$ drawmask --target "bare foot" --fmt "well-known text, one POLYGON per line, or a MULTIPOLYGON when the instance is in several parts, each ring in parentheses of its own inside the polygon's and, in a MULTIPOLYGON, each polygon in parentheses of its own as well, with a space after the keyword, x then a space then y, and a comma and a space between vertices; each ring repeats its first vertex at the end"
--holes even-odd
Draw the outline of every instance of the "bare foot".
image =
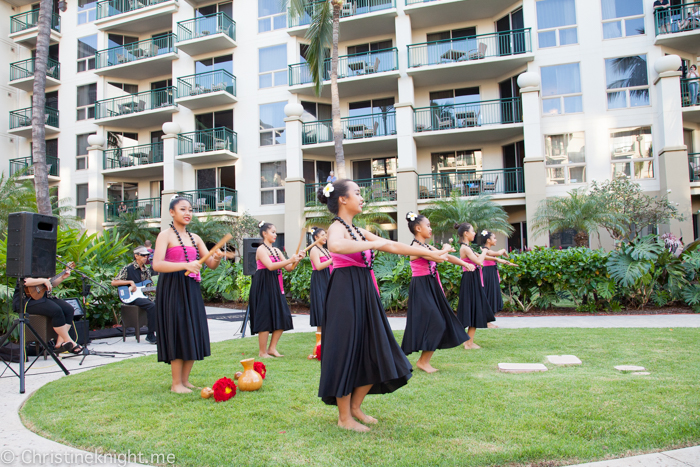
POLYGON ((375 418, 367 415, 359 408, 357 409, 351 409, 351 413, 353 417, 357 418, 360 422, 368 424, 377 424, 378 420, 375 418))
POLYGON ((439 370, 435 368, 430 365, 430 363, 424 363, 419 360, 418 362, 417 360, 416 367, 417 367, 427 373, 433 373, 438 371, 439 370))
POLYGON ((358 422, 351 418, 349 421, 344 422, 340 420, 338 422, 338 426, 345 429, 354 431, 359 432, 369 432, 370 428, 358 422))
POLYGON ((260 358, 272 358, 272 355, 271 355, 267 353, 260 352, 259 355, 260 358))
POLYGON ((198 389, 202 389, 200 388, 195 386, 188 381, 186 382, 184 382, 183 385, 184 386, 191 389, 197 388, 198 389))
POLYGON ((270 356, 277 357, 283 357, 285 356, 281 354, 276 350, 269 350, 268 348, 268 353, 270 356))
POLYGON ((464 346, 465 349, 480 349, 481 347, 474 343, 470 341, 470 342, 465 343, 464 346))
POLYGON ((499 327, 491 322, 489 322, 488 324, 487 322, 487 327, 490 328, 497 328, 499 327))
POLYGON ((179 385, 172 385, 171 388, 171 392, 184 394, 182 393, 192 393, 191 389, 188 388, 181 384, 179 385))

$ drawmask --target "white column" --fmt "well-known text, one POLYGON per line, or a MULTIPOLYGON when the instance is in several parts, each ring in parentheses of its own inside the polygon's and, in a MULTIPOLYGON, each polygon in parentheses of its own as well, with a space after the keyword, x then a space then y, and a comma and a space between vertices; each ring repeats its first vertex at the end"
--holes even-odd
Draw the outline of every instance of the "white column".
POLYGON ((301 116, 303 112, 302 104, 291 102, 285 106, 286 138, 286 153, 287 175, 285 182, 285 214, 284 218, 285 246, 288 253, 292 254, 294 249, 299 244, 305 219, 305 180, 303 176, 302 125, 301 116))
POLYGON ((179 192, 183 190, 182 179, 183 163, 176 158, 178 150, 178 135, 180 132, 180 126, 173 122, 167 122, 163 124, 162 129, 165 134, 162 136, 163 146, 163 166, 164 188, 161 197, 161 230, 167 229, 172 219, 169 210, 169 204, 172 197, 179 192))
POLYGON ((89 234, 95 233, 103 230, 105 198, 104 178, 102 174, 103 164, 103 148, 105 141, 103 136, 95 134, 88 137, 88 166, 89 168, 88 193, 85 224, 89 234))

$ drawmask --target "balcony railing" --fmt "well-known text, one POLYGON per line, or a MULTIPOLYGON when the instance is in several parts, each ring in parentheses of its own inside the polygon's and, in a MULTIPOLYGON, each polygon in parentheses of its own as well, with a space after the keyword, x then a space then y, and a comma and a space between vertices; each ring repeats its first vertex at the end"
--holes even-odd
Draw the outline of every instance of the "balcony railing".
MULTIPOLYGON (((26 169, 25 173, 22 175, 29 176, 34 175, 33 166, 33 156, 11 159, 10 160, 10 177, 17 173, 26 169)), ((58 177, 60 169, 59 161, 58 157, 46 156, 46 163, 49 175, 52 176, 58 177)))
POLYGON ((236 77, 227 71, 223 70, 212 71, 186 76, 178 78, 178 97, 181 98, 195 96, 220 91, 225 91, 235 97, 236 95, 236 77))
POLYGON ((98 101, 95 103, 96 113, 95 119, 99 119, 115 117, 152 110, 165 107, 170 107, 174 105, 174 95, 176 88, 173 86, 115 98, 98 101))
MULTIPOLYGON (((359 179, 354 181, 360 188, 361 194, 365 201, 372 202, 392 202, 397 200, 397 181, 396 177, 377 177, 370 179, 359 179)), ((305 202, 306 206, 319 206, 320 204, 317 199, 317 192, 319 188, 323 187, 327 184, 325 183, 305 184, 305 202)))
MULTIPOLYGON (((35 58, 25 60, 16 62, 10 64, 10 81, 18 80, 28 78, 33 76, 35 72, 35 58)), ((57 80, 60 80, 60 63, 57 61, 49 58, 47 62, 47 68, 46 75, 57 80)))
POLYGON ((162 3, 169 0, 105 0, 97 2, 97 20, 118 15, 150 6, 162 3))
POLYGON ((436 1, 438 0, 405 0, 405 4, 408 6, 409 5, 424 3, 427 3, 436 1))
POLYGON ((119 202, 111 202, 105 203, 105 222, 117 222, 122 213, 126 214, 137 213, 140 219, 157 219, 161 217, 161 198, 146 198, 148 199, 126 200, 119 202))
POLYGON ((159 37, 136 42, 125 45, 97 51, 96 56, 96 69, 100 69, 104 68, 133 62, 177 51, 174 45, 178 38, 172 33, 159 37))
MULTIPOLYGON (((32 125, 32 109, 30 106, 29 108, 21 109, 10 112, 10 130, 30 126, 32 125)), ((59 110, 47 107, 45 109, 45 124, 54 127, 59 127, 59 110)))
POLYGON ((489 57, 499 57, 527 53, 532 51, 530 33, 530 28, 480 35, 408 45, 408 67, 415 67, 474 61, 489 57))
POLYGON ((180 196, 190 199, 194 212, 200 213, 203 212, 220 212, 225 211, 234 212, 238 212, 237 195, 237 191, 223 187, 217 188, 203 189, 191 191, 179 192, 180 196))
MULTIPOLYGON (((344 139, 358 139, 369 138, 392 135, 396 135, 396 121, 394 112, 387 112, 375 114, 342 118, 341 123, 344 139)), ((323 120, 314 122, 304 123, 302 127, 302 144, 312 144, 332 142, 333 138, 332 120, 323 120)))
MULTIPOLYGON (((344 2, 341 12, 341 18, 360 15, 388 9, 395 8, 395 0, 349 0, 344 2)), ((308 3, 304 14, 298 17, 294 17, 288 13, 288 27, 290 28, 307 25, 311 24, 311 19, 316 12, 316 9, 325 2, 321 1, 320 2, 308 3)))
POLYGON ((698 96, 700 87, 700 78, 691 78, 687 79, 681 79, 681 89, 682 107, 691 107, 700 104, 698 100, 698 96))
POLYGON ((663 34, 672 34, 700 29, 700 2, 688 3, 672 6, 668 8, 655 11, 655 30, 657 36, 663 34))
POLYGON ((115 148, 104 151, 104 169, 114 169, 128 167, 136 167, 163 162, 163 142, 157 142, 150 144, 120 148, 115 148))
POLYGON ((700 153, 688 153, 689 167, 689 174, 691 182, 695 182, 700 181, 700 153))
MULTIPOLYGON (((375 51, 343 56, 339 56, 338 69, 338 79, 356 76, 363 76, 370 75, 375 73, 398 70, 398 52, 396 48, 375 51)), ((289 82, 291 86, 312 83, 312 76, 307 62, 289 65, 289 82)), ((331 66, 331 59, 326 59, 324 65, 324 80, 330 80, 331 66)))
POLYGON ((506 168, 490 170, 466 170, 450 173, 444 173, 422 174, 418 176, 419 199, 433 199, 448 198, 454 194, 458 196, 492 195, 503 194, 524 193, 524 177, 522 168, 506 168))
POLYGON ((220 150, 227 150, 237 154, 237 133, 225 127, 218 127, 218 128, 195 131, 178 135, 178 155, 194 154, 220 150))
POLYGON ((228 35, 231 39, 236 40, 236 23, 228 15, 222 12, 212 14, 184 21, 178 22, 178 28, 177 37, 180 42, 194 39, 220 33, 228 35))
POLYGON ((428 107, 415 109, 414 114, 415 131, 419 132, 476 127, 484 125, 517 123, 522 122, 522 103, 520 97, 483 101, 471 103, 428 107))
MULTIPOLYGON (((11 16, 11 33, 15 33, 30 29, 38 26, 39 14, 40 9, 34 9, 27 12, 11 16)), ((60 32, 60 16, 53 12, 51 20, 51 28, 59 32, 60 32)))

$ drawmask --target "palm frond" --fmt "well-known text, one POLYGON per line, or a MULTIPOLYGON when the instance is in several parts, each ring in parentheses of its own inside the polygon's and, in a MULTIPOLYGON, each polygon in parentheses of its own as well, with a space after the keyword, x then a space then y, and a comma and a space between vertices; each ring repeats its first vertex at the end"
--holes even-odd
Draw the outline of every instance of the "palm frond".
POLYGON ((333 35, 333 28, 332 24, 333 16, 332 4, 328 1, 324 1, 314 7, 310 25, 305 36, 310 42, 306 58, 314 85, 316 96, 321 94, 325 72, 326 50, 332 47, 333 35))
POLYGON ((488 196, 482 196, 463 198, 454 193, 451 198, 446 200, 436 200, 432 207, 424 209, 421 213, 428 217, 435 232, 441 234, 448 234, 454 232, 454 223, 468 222, 473 225, 475 229, 485 229, 492 232, 510 235, 514 230, 509 222, 507 212, 500 205, 496 203, 488 196))

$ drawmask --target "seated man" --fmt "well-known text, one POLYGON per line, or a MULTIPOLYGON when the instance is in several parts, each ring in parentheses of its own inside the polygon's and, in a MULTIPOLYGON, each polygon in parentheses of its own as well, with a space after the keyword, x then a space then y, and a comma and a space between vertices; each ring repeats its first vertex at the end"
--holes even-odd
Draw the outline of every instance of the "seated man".
MULTIPOLYGON (((134 261, 130 264, 122 268, 111 284, 113 286, 129 286, 131 292, 136 291, 135 283, 138 283, 151 280, 151 270, 146 267, 146 263, 149 257, 149 250, 144 246, 140 246, 133 250, 134 257, 134 261)), ((155 304, 153 300, 146 298, 138 298, 129 304, 141 307, 147 311, 148 323, 148 332, 146 337, 146 341, 151 344, 156 344, 155 327, 156 329, 156 315, 155 304)), ((152 292, 148 294, 152 297, 154 295, 152 292)))

